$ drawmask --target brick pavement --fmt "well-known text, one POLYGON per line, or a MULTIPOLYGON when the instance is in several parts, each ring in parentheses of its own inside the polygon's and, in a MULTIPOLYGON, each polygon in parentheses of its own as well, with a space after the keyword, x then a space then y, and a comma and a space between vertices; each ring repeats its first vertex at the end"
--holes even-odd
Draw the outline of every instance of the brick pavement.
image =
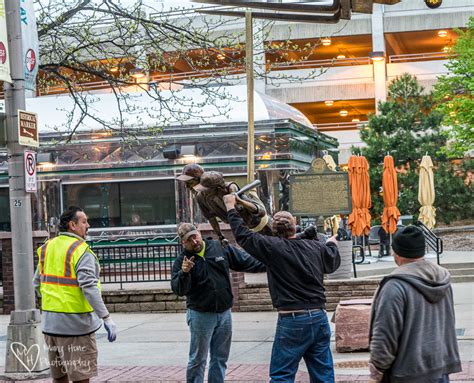
MULTIPOLYGON (((153 382, 158 383, 185 382, 185 367, 181 366, 113 366, 99 368, 99 376, 91 380, 93 382, 126 383, 153 382)), ((227 369, 226 381, 234 383, 242 382, 249 383, 262 383, 268 381, 268 364, 230 364, 227 369)), ((463 362, 463 372, 450 375, 451 382, 474 382, 474 361, 463 362)), ((345 374, 336 372, 336 383, 355 382, 368 382, 368 376, 366 371, 360 369, 360 374, 345 374)), ((305 372, 299 371, 295 382, 309 382, 309 375, 305 372)), ((44 380, 27 381, 25 382, 45 383, 51 380, 44 380)), ((6 381, 0 380, 0 383, 5 383, 6 381)))

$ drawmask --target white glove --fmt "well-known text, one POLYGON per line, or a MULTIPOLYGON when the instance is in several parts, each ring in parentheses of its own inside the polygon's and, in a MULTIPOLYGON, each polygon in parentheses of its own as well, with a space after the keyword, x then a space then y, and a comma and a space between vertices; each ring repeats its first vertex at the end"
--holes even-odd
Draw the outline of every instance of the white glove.
POLYGON ((108 317, 104 319, 104 323, 105 331, 106 329, 108 335, 107 338, 109 342, 113 342, 116 340, 117 334, 117 327, 113 320, 109 317, 108 317))

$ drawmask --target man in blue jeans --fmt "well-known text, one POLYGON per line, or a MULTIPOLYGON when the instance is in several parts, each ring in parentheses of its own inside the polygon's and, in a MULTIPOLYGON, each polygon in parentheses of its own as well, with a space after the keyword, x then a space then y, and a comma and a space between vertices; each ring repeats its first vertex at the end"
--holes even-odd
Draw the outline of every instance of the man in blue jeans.
POLYGON ((270 364, 270 374, 271 382, 294 382, 299 363, 304 358, 312 382, 329 383, 334 382, 333 362, 330 347, 330 329, 325 309, 325 298, 323 282, 323 274, 333 272, 340 266, 340 257, 335 236, 328 240, 325 244, 316 240, 296 238, 296 219, 288 212, 282 211, 275 214, 272 223, 273 237, 253 232, 248 229, 235 209, 236 196, 232 194, 224 196, 229 222, 238 244, 254 257, 267 266, 268 283, 273 305, 279 312, 277 326, 270 364))
POLYGON ((204 381, 205 368, 208 354, 210 352, 210 362, 208 376, 208 383, 220 383, 224 382, 226 366, 230 350, 232 334, 232 325, 231 310, 233 299, 229 274, 229 270, 253 272, 264 272, 266 269, 264 265, 244 252, 230 245, 224 246, 217 240, 203 240, 201 235, 194 225, 187 223, 182 223, 177 230, 184 248, 183 252, 178 256, 173 265, 171 286, 173 291, 180 296, 186 296, 187 308, 187 322, 190 329, 191 338, 188 365, 186 374, 188 383, 200 383, 204 381))

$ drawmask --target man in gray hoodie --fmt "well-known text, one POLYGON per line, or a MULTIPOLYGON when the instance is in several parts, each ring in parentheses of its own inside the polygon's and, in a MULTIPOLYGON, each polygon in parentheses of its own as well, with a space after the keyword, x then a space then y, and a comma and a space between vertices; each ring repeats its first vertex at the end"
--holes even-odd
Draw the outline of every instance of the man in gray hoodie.
POLYGON ((452 289, 450 283, 450 275, 447 270, 424 259, 425 239, 421 230, 415 226, 408 226, 393 237, 392 247, 395 261, 399 267, 389 275, 383 279, 375 295, 372 311, 370 334, 370 357, 369 366, 372 382, 435 383, 449 382, 448 374, 462 371, 455 331, 455 319, 452 289))

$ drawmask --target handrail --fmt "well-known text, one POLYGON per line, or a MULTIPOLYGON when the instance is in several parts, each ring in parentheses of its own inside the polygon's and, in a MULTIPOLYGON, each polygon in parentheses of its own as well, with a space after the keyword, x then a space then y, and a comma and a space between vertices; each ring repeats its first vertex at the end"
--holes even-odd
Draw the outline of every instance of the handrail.
POLYGON ((446 52, 427 52, 425 53, 408 54, 392 55, 389 56, 389 63, 405 62, 416 61, 421 61, 427 59, 447 59, 454 56, 452 53, 446 52))
POLYGON ((414 224, 421 229, 424 235, 426 244, 429 247, 435 251, 437 255, 437 261, 438 265, 440 264, 440 260, 439 256, 443 253, 443 242, 441 238, 435 235, 433 231, 432 231, 425 225, 420 221, 418 221, 414 224))
POLYGON ((313 124, 314 127, 318 130, 324 131, 341 130, 345 130, 349 128, 353 128, 358 129, 360 128, 368 122, 366 121, 361 121, 359 122, 333 122, 329 123, 313 124))
POLYGON ((287 69, 291 69, 295 67, 302 68, 315 68, 322 67, 339 66, 362 65, 367 65, 371 64, 370 57, 351 57, 347 58, 338 58, 318 60, 298 61, 293 62, 289 62, 273 63, 268 65, 269 70, 287 69))

